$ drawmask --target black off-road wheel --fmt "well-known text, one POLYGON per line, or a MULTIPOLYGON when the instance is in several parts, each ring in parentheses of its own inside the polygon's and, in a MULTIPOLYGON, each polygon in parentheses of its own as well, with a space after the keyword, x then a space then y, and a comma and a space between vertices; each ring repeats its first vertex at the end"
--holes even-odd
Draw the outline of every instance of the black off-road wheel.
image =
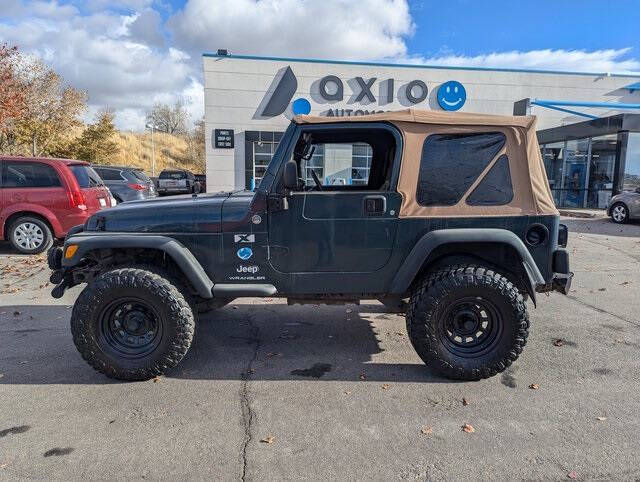
POLYGON ((493 376, 503 371, 515 361, 522 351, 528 337, 529 319, 524 299, 516 287, 504 276, 490 269, 474 265, 447 267, 428 275, 412 295, 406 318, 409 337, 418 355, 428 366, 447 378, 461 380, 477 380, 493 376))
POLYGON ((156 270, 152 271, 133 267, 125 267, 106 272, 99 276, 82 291, 73 308, 71 319, 71 328, 74 342, 82 357, 95 369, 111 378, 130 381, 145 380, 161 375, 179 364, 191 345, 195 328, 194 314, 190 305, 178 288, 156 270))

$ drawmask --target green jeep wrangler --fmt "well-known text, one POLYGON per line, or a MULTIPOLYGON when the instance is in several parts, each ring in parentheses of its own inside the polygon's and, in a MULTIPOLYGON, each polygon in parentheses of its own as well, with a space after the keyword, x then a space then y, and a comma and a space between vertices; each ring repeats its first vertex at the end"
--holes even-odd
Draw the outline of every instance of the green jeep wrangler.
POLYGON ((536 292, 568 292, 573 274, 569 270, 566 227, 559 222, 537 143, 534 118, 407 110, 345 118, 302 116, 293 118, 255 191, 225 192, 128 202, 98 213, 68 234, 63 247, 52 248, 49 253, 54 298, 62 296, 66 288, 86 282, 72 310, 71 326, 74 342, 87 362, 105 375, 122 380, 142 380, 161 375, 178 364, 191 346, 198 311, 221 306, 239 297, 286 297, 289 303, 357 303, 361 300, 379 300, 391 310, 405 310, 408 335, 417 353, 432 370, 452 379, 476 380, 500 373, 518 358, 526 342, 530 324, 525 301, 536 302, 536 292))

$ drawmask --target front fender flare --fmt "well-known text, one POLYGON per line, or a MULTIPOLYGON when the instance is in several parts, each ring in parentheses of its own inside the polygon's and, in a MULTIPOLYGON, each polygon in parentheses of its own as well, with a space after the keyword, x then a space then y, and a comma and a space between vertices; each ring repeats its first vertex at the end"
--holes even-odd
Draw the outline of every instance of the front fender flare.
POLYGON ((537 285, 546 283, 544 279, 530 252, 529 252, 520 238, 512 232, 504 229, 484 229, 465 228, 461 229, 447 229, 431 231, 423 236, 415 245, 396 274, 391 284, 390 293, 395 294, 401 294, 406 293, 416 276, 431 253, 439 246, 452 243, 496 243, 509 245, 517 251, 523 264, 528 280, 527 290, 535 304, 535 289, 537 285))
POLYGON ((178 241, 170 237, 155 235, 135 235, 104 233, 87 234, 82 232, 68 237, 65 242, 65 247, 71 243, 79 246, 73 257, 61 259, 63 268, 70 268, 78 264, 83 257, 91 251, 99 249, 116 249, 129 248, 134 249, 138 248, 155 249, 162 251, 170 257, 182 271, 201 298, 209 299, 213 298, 212 290, 213 283, 191 251, 178 241))

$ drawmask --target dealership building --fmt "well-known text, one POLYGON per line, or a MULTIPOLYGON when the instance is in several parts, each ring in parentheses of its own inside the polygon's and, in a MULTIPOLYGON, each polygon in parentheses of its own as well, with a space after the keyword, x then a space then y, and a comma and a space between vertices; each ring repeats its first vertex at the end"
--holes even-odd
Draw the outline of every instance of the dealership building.
MULTIPOLYGON (((307 113, 335 118, 409 108, 511 115, 536 115, 539 142, 556 204, 561 207, 604 208, 611 195, 621 191, 640 187, 640 76, 611 74, 431 66, 245 56, 218 50, 218 54, 204 54, 206 148, 207 158, 207 190, 212 191, 255 188, 259 183, 284 131, 294 115, 307 113)), ((314 171, 325 184, 366 184, 372 149, 367 145, 326 144, 318 151, 305 169, 314 171)))

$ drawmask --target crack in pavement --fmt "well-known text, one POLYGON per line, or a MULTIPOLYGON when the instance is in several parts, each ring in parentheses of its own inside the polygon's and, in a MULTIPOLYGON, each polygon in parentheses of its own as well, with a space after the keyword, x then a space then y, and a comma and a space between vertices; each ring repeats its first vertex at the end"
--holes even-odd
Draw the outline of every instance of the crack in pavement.
POLYGON ((249 384, 253 370, 253 365, 257 358, 261 343, 259 336, 259 330, 253 323, 251 315, 248 315, 248 322, 250 329, 250 336, 245 339, 254 344, 253 350, 253 354, 246 367, 245 371, 241 373, 242 384, 239 392, 241 409, 241 419, 244 430, 244 436, 240 454, 241 460, 241 480, 245 482, 247 471, 247 448, 253 437, 251 431, 254 418, 254 413, 249 400, 249 384))
POLYGON ((593 305, 582 300, 576 297, 571 295, 567 295, 567 298, 579 303, 592 309, 600 313, 606 314, 611 316, 619 320, 627 323, 640 328, 640 322, 634 321, 621 316, 593 305))
POLYGON ((592 244, 603 247, 606 247, 626 256, 636 261, 640 261, 640 255, 631 254, 626 251, 625 250, 609 244, 600 242, 583 236, 580 239, 592 244))

